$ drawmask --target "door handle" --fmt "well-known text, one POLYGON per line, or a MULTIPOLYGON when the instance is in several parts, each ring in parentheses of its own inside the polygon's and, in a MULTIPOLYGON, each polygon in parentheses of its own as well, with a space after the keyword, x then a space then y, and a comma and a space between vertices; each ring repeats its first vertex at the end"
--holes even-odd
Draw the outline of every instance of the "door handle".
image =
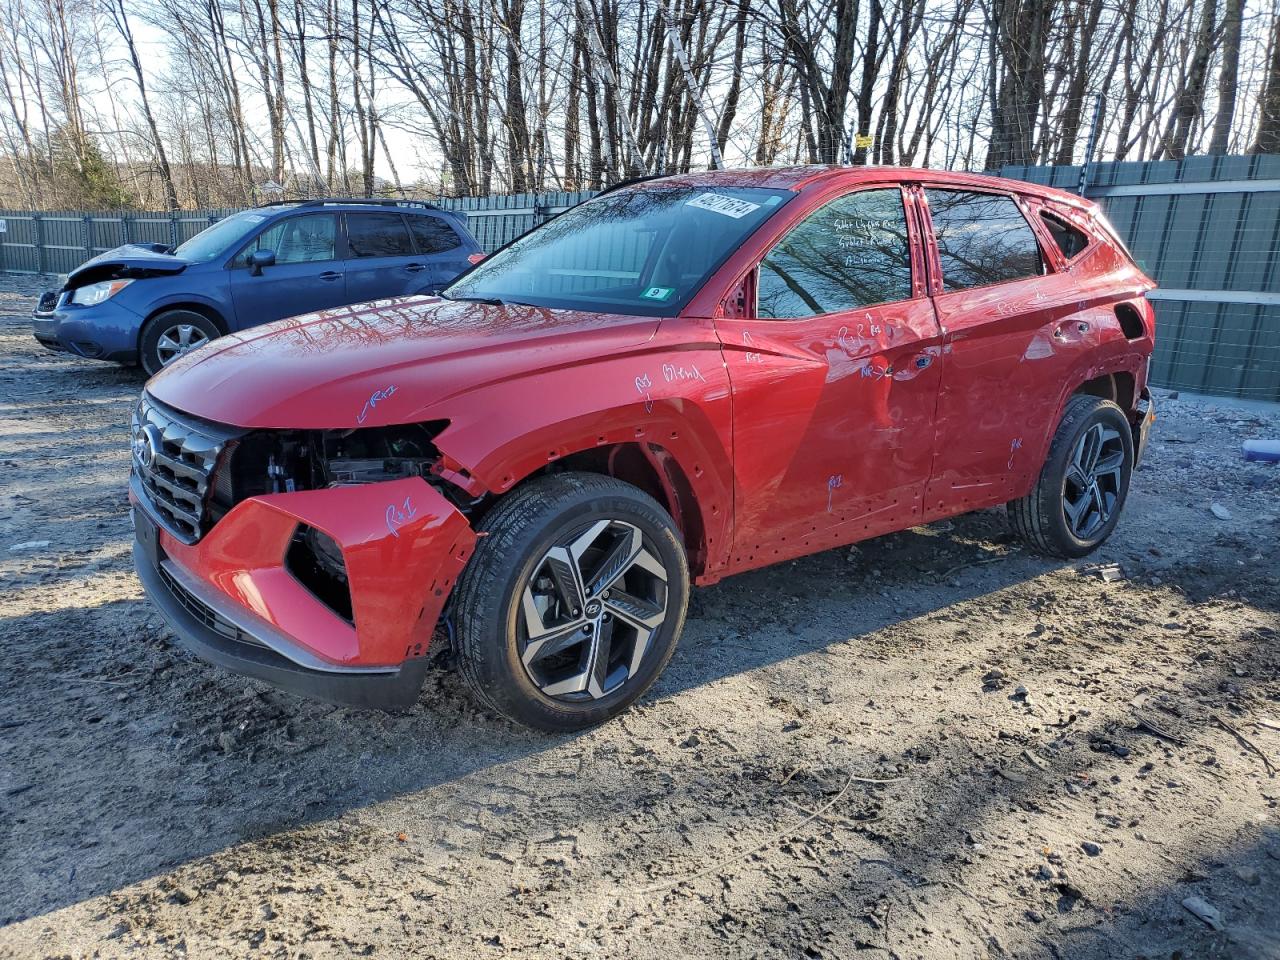
POLYGON ((340 279, 343 275, 341 273, 333 271, 325 271, 318 275, 320 280, 328 282, 340 279))
POLYGON ((417 273, 427 268, 425 265, 417 263, 409 263, 405 268, 408 273, 417 273))

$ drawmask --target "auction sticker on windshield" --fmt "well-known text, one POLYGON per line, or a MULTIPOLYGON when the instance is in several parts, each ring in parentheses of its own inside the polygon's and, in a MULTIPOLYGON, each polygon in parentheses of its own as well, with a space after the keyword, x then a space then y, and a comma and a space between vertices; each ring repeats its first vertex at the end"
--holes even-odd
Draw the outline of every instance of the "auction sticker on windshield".
POLYGON ((685 206, 708 210, 737 219, 747 215, 759 209, 760 205, 733 197, 709 192, 705 192, 687 202, 685 206))
POLYGON ((653 286, 646 289, 641 295, 645 299, 664 301, 670 298, 675 291, 675 288, 657 286, 653 286))

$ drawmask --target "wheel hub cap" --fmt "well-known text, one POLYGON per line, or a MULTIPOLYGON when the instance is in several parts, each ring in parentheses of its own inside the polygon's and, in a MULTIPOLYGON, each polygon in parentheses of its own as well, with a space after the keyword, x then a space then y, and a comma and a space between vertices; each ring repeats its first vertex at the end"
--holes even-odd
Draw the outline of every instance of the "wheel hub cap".
POLYGON ((521 592, 518 637, 521 660, 530 678, 546 696, 567 701, 590 701, 615 692, 640 669, 655 631, 664 623, 667 607, 667 576, 658 554, 636 526, 617 520, 601 520, 576 531, 548 550, 534 567, 521 592))
POLYGON ((166 329, 161 335, 157 344, 157 352, 162 364, 166 366, 174 360, 207 342, 208 337, 201 329, 189 324, 179 324, 166 329))
POLYGON ((1121 434, 1098 422, 1090 427, 1075 445, 1064 483, 1063 510, 1069 529, 1080 540, 1092 540, 1112 517, 1120 492, 1125 455, 1121 434))

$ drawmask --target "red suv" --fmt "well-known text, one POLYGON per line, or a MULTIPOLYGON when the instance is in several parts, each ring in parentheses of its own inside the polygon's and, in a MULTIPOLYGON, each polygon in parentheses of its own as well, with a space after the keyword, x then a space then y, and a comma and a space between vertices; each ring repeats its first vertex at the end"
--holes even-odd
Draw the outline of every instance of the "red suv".
POLYGON ((553 731, 583 727, 612 717, 645 692, 674 653, 692 584, 1005 502, 1014 528, 1034 547, 1056 557, 1082 557, 1114 530, 1153 414, 1145 381, 1155 318, 1143 294, 1153 288, 1093 203, 1048 188, 1001 179, 909 169, 807 167, 679 176, 625 185, 577 207, 490 256, 436 297, 411 297, 333 309, 232 334, 176 362, 149 383, 134 416, 132 483, 139 577, 181 641, 199 656, 286 688, 338 702, 392 708, 416 702, 433 637, 447 637, 474 695, 505 717, 553 731))

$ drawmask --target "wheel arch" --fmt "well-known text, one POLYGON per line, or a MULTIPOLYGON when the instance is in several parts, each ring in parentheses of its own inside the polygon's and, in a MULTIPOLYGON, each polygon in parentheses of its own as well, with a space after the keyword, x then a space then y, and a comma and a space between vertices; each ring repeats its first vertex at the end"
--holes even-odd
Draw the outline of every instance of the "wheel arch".
POLYGON ((690 415, 692 407, 657 401, 651 413, 640 406, 644 427, 636 426, 636 411, 624 408, 604 411, 575 425, 562 423, 495 441, 492 430, 464 429, 455 433, 456 421, 436 438, 442 478, 492 505, 536 477, 572 470, 615 477, 649 494, 670 514, 685 545, 691 576, 703 583, 713 582, 729 555, 732 479, 728 453, 710 424, 690 415))
POLYGON ((1136 389, 1136 378, 1130 370, 1119 370, 1094 377, 1079 384, 1068 397, 1078 395, 1093 395, 1113 402, 1128 414, 1132 414, 1137 396, 1136 389))
MULTIPOLYGON (((1138 422, 1137 402, 1145 385, 1147 355, 1130 351, 1099 361, 1095 358, 1092 363, 1079 365, 1064 377, 1056 401, 1044 411, 1050 413, 1042 435, 1036 437, 1028 446, 1034 450, 1033 464, 1042 465, 1048 455, 1054 434, 1062 420, 1068 404, 1073 397, 1081 395, 1096 396, 1116 403, 1133 423, 1138 422)), ((1017 497, 1025 496, 1034 484, 1040 469, 1038 465, 1024 486, 1014 491, 1017 497)))
POLYGON ((145 329, 156 318, 166 313, 179 310, 184 310, 198 314, 213 322, 223 336, 230 332, 228 323, 220 311, 208 303, 194 300, 180 300, 175 302, 162 304, 153 309, 148 313, 139 327, 138 342, 140 348, 145 329))
POLYGON ((707 529, 698 500, 688 474, 676 456, 660 445, 640 442, 627 442, 594 447, 578 451, 545 466, 521 480, 520 485, 536 477, 566 470, 594 473, 609 476, 622 481, 653 497, 672 517, 687 554, 691 577, 699 576, 705 571, 707 558, 707 529))

